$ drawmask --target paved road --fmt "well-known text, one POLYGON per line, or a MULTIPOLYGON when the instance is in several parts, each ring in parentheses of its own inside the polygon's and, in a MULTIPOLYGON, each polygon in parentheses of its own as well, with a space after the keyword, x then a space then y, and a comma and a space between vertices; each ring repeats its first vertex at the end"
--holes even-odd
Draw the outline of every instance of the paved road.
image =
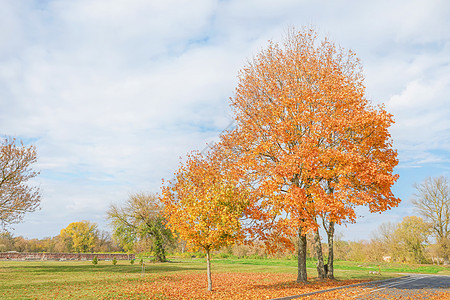
POLYGON ((284 300, 301 298, 314 299, 354 299, 356 300, 367 299, 435 299, 450 300, 450 276, 427 275, 417 274, 406 274, 402 277, 386 280, 372 282, 365 284, 354 285, 347 288, 337 288, 317 293, 313 293, 281 298, 277 300, 284 300))
POLYGON ((342 299, 394 299, 410 297, 413 299, 422 299, 433 298, 440 295, 440 298, 445 295, 447 299, 450 299, 450 276, 423 275, 415 274, 410 274, 408 276, 388 281, 371 283, 360 287, 356 287, 348 290, 343 290, 342 299))

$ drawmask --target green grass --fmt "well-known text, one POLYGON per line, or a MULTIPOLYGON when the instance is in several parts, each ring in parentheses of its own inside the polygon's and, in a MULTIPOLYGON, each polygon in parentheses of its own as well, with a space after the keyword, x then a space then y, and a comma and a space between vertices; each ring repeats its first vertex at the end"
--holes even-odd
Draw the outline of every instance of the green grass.
MULTIPOLYGON (((46 261, 28 262, 2 261, 0 265, 0 299, 53 299, 57 298, 88 299, 109 298, 118 297, 121 293, 120 286, 130 282, 142 280, 141 268, 139 264, 132 265, 127 261, 120 261, 114 266, 111 262, 99 261, 98 265, 93 265, 91 261, 68 261, 62 262, 46 261)), ((199 261, 195 263, 186 263, 146 264, 145 273, 146 278, 152 275, 160 275, 181 272, 199 272, 205 270, 199 261)))
POLYGON ((385 263, 366 263, 343 261, 336 261, 334 264, 336 269, 345 270, 358 270, 377 271, 380 269, 382 273, 420 273, 429 274, 446 275, 450 275, 450 267, 448 266, 427 265, 407 264, 385 263))
MULTIPOLYGON (((381 271, 381 273, 420 273, 431 274, 450 275, 450 267, 448 266, 403 264, 385 263, 366 263, 346 261, 335 261, 334 264, 335 271, 353 271, 369 273, 369 271, 381 271)), ((292 268, 297 269, 297 260, 275 259, 215 259, 214 263, 218 264, 233 265, 237 264, 242 265, 258 266, 263 266, 271 268, 276 272, 287 272, 292 268)), ((316 260, 307 260, 307 268, 312 270, 316 268, 316 260)))
MULTIPOLYGON (((127 261, 120 261, 114 266, 111 261, 99 261, 98 265, 93 265, 91 261, 66 261, 62 262, 48 261, 0 261, 0 299, 95 299, 126 298, 123 293, 123 286, 135 283, 142 282, 141 266, 136 262, 133 266, 127 261)), ((338 279, 381 279, 402 276, 396 273, 420 273, 450 275, 450 267, 426 265, 380 264, 381 275, 369 274, 369 271, 378 271, 378 264, 340 261, 335 261, 335 274, 338 279)), ((296 260, 272 259, 212 259, 212 272, 260 272, 297 274, 296 260)), ((191 272, 205 272, 205 258, 189 259, 172 259, 170 263, 146 263, 146 269, 145 280, 158 280, 158 276, 191 272)), ((316 276, 315 261, 307 261, 308 273, 312 278, 316 276)))

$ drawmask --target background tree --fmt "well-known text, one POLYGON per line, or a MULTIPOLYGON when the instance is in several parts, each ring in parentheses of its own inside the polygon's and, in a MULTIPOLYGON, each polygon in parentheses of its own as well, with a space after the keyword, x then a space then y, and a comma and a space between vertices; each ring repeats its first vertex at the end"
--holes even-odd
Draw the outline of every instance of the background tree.
POLYGON ((65 228, 61 230, 60 234, 60 238, 65 242, 66 248, 70 252, 84 253, 89 252, 93 252, 96 242, 98 238, 98 233, 97 224, 87 221, 83 221, 79 222, 75 222, 71 223, 65 228))
POLYGON ((426 263, 427 261, 425 254, 425 247, 427 242, 429 230, 429 225, 424 222, 422 218, 415 216, 408 216, 403 218, 402 222, 398 223, 396 228, 393 239, 397 241, 398 245, 397 255, 401 255, 403 260, 407 262, 422 263, 426 263))
POLYGON ((395 259, 399 256, 395 253, 398 252, 398 241, 395 236, 395 232, 397 227, 397 223, 386 222, 379 225, 377 229, 372 233, 371 244, 376 250, 378 254, 374 259, 381 260, 383 256, 391 256, 392 259, 395 259))
POLYGON ((450 247, 450 191, 447 177, 443 176, 440 176, 435 178, 427 178, 420 184, 415 184, 414 186, 417 191, 414 195, 412 202, 418 211, 431 226, 432 231, 435 235, 438 246, 440 250, 440 254, 446 263, 449 263, 450 247))
MULTIPOLYGON (((0 252, 10 251, 27 252, 47 252, 52 253, 71 252, 76 251, 74 248, 72 239, 66 235, 62 238, 58 235, 52 238, 48 237, 41 239, 28 239, 21 236, 13 237, 11 233, 5 232, 0 234, 0 252)), ((102 231, 98 231, 93 248, 90 249, 96 252, 117 252, 121 250, 111 239, 109 233, 102 231)))
POLYGON ((10 232, 0 232, 0 252, 12 251, 16 251, 15 247, 14 246, 14 238, 10 232))
POLYGON ((119 251, 121 250, 118 246, 112 239, 111 235, 108 231, 100 230, 99 230, 94 248, 94 252, 110 252, 119 251))
POLYGON ((334 240, 333 242, 335 246, 333 251, 334 255, 335 258, 339 260, 348 260, 347 257, 350 250, 349 243, 348 241, 343 240, 343 232, 339 232, 334 235, 334 240))
POLYGON ((399 262, 420 263, 426 263, 427 259, 425 253, 425 249, 427 245, 428 241, 430 227, 422 218, 415 216, 408 216, 398 223, 382 223, 374 234, 371 242, 371 246, 377 252, 374 258, 376 260, 382 260, 382 256, 391 256, 392 260, 399 262))
POLYGON ((111 205, 107 215, 114 229, 113 235, 124 249, 128 252, 132 251, 140 240, 151 240, 151 249, 155 256, 156 260, 161 262, 166 261, 165 251, 165 247, 173 241, 173 237, 170 231, 166 226, 166 222, 162 214, 163 205, 154 194, 142 193, 137 193, 130 196, 126 203, 123 206, 111 205))
POLYGON ((225 164, 225 157, 218 155, 217 151, 212 151, 205 156, 195 152, 189 156, 186 163, 182 164, 176 174, 174 179, 166 183, 162 190, 161 200, 165 205, 165 212, 171 229, 187 242, 188 246, 195 249, 199 248, 206 253, 207 265, 208 291, 212 291, 211 268, 210 255, 212 251, 230 245, 243 238, 240 222, 246 203, 242 200, 246 199, 241 191, 236 188, 237 180, 232 174, 228 173, 225 164))
MULTIPOLYGON (((388 127, 393 123, 392 116, 381 107, 373 108, 364 96, 363 77, 360 64, 353 52, 343 50, 327 39, 320 41, 313 29, 290 33, 283 44, 271 44, 257 55, 241 72, 235 94, 231 101, 237 125, 236 129, 223 137, 223 142, 239 156, 237 163, 246 177, 242 179, 252 184, 256 201, 250 204, 249 214, 254 220, 252 232, 274 244, 284 241, 289 247, 289 237, 298 234, 298 282, 306 282, 306 234, 310 231, 318 232, 317 217, 326 215, 329 222, 340 224, 344 220, 355 222, 354 206, 367 204, 372 212, 385 210, 397 205, 400 199, 394 197, 390 189, 398 176, 393 174, 393 169, 397 162, 397 152, 393 150, 388 127)), ((319 253, 319 276, 323 277, 323 259, 319 253)))
POLYGON ((36 162, 37 156, 35 146, 25 147, 22 142, 18 142, 13 138, 4 138, 0 143, 0 221, 3 228, 9 224, 21 222, 25 213, 34 211, 38 208, 41 198, 39 188, 28 185, 30 180, 40 173, 32 170, 32 164, 36 162))

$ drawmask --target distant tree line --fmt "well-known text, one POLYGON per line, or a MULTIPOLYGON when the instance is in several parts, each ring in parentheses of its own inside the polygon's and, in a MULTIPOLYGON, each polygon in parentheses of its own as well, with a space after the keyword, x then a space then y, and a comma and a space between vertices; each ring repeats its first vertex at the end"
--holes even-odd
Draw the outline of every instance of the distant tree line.
POLYGON ((108 231, 97 230, 97 224, 87 221, 70 223, 66 228, 62 229, 60 234, 56 236, 40 239, 28 239, 21 236, 15 237, 9 232, 0 233, 0 252, 12 251, 25 252, 45 252, 68 253, 112 252, 122 252, 123 250, 111 237, 108 231))

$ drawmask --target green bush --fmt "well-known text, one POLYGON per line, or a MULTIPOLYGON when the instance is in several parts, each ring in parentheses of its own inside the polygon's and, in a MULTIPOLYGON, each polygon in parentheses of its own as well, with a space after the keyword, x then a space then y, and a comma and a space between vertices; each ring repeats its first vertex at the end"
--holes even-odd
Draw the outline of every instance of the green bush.
POLYGON ((93 260, 92 261, 93 264, 96 265, 98 264, 98 260, 97 256, 94 256, 93 260))
POLYGON ((113 265, 116 265, 117 263, 117 259, 114 257, 112 261, 113 265))
POLYGON ((133 265, 135 261, 133 258, 131 261, 130 259, 130 264, 132 264, 133 265))
POLYGON ((220 252, 215 256, 218 258, 230 258, 234 256, 230 253, 226 252, 220 252))

